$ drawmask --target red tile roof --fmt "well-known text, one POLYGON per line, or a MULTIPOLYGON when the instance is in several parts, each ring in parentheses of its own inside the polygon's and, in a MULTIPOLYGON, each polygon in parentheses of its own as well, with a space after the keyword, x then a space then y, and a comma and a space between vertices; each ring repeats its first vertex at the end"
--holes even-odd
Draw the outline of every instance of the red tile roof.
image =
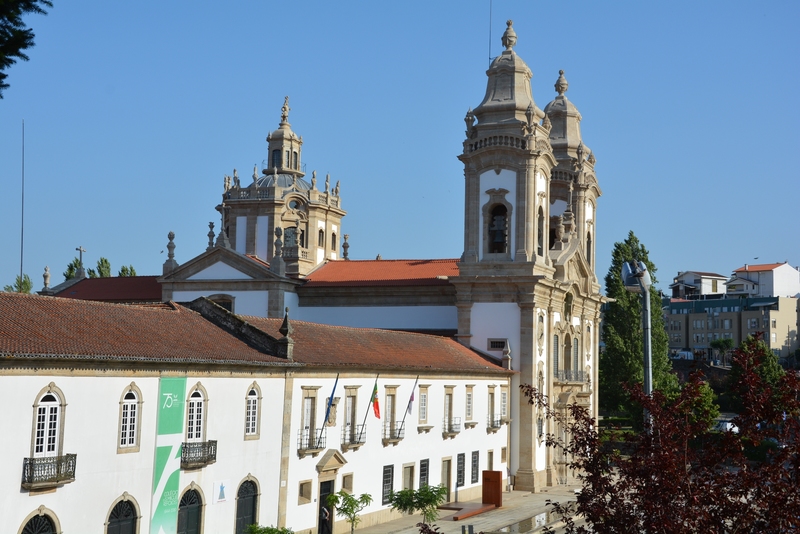
POLYGON ((180 306, 137 306, 9 293, 0 293, 0 357, 65 357, 69 358, 189 362, 222 361, 240 363, 285 364, 287 360, 262 353, 210 323, 199 314, 180 306))
POLYGON ((74 299, 113 302, 160 302, 162 298, 161 284, 157 282, 158 276, 136 276, 129 277, 86 278, 55 294, 59 297, 74 299))
POLYGON ((752 272, 767 271, 771 271, 781 266, 786 264, 786 262, 782 263, 761 264, 757 265, 746 265, 735 270, 734 272, 752 272))
POLYGON ((245 254, 246 257, 259 264, 268 268, 270 267, 270 264, 264 260, 255 255, 249 254, 245 254))
MULTIPOLYGON (((472 372, 507 373, 496 361, 467 348, 452 339, 431 335, 385 330, 334 326, 289 319, 294 331, 290 337, 294 340, 293 357, 295 362, 317 366, 339 366, 368 367, 373 369, 388 368, 402 368, 447 371, 456 373, 460 371, 472 372)), ((243 318, 250 324, 275 337, 282 337, 278 331, 283 320, 249 316, 243 318)))
POLYGON ((304 287, 363 286, 408 286, 431 285, 449 285, 447 277, 454 277, 459 275, 457 259, 439 259, 437 260, 342 260, 330 261, 307 276, 304 287))

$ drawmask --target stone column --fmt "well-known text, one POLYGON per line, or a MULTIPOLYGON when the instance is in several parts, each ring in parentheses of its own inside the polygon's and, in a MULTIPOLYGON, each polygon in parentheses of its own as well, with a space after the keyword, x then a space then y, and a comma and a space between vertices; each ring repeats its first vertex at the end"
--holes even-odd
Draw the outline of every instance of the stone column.
MULTIPOLYGON (((535 458, 537 438, 536 433, 536 408, 528 402, 528 398, 516 392, 511 392, 517 399, 519 410, 519 417, 516 423, 519 430, 518 449, 518 466, 515 476, 515 488, 527 491, 536 491, 535 476, 536 467, 535 458)), ((536 384, 536 368, 535 361, 534 334, 536 322, 536 315, 533 294, 521 295, 519 304, 520 310, 520 345, 517 358, 520 384, 536 384)))

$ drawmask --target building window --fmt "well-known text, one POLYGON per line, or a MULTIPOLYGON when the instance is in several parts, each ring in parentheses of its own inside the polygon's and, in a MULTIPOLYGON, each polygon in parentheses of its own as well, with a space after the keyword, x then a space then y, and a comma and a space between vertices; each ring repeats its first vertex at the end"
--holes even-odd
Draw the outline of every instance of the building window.
POLYGON ((319 228, 318 235, 318 247, 322 248, 324 247, 325 241, 324 230, 320 229, 319 228))
POLYGON ((385 420, 384 434, 383 439, 400 439, 403 437, 396 419, 396 386, 387 386, 385 389, 385 412, 384 414, 385 420))
POLYGON ((119 435, 118 452, 135 452, 139 450, 139 437, 141 425, 140 424, 142 398, 141 393, 135 383, 131 383, 123 392, 120 402, 119 435))
POLYGON ((281 163, 280 158, 280 150, 277 150, 277 149, 272 151, 272 167, 276 168, 280 167, 281 163))
POLYGON ((494 470, 493 467, 494 450, 490 450, 488 451, 487 452, 487 470, 492 471, 494 470))
POLYGON ((135 505, 129 500, 125 499, 119 501, 110 512, 108 519, 106 530, 106 534, 137 534, 137 524, 138 514, 135 505))
POLYGON ((473 420, 473 386, 467 386, 466 391, 466 397, 465 401, 466 407, 466 413, 465 413, 467 422, 473 420))
POLYGON ((419 386, 419 423, 426 423, 428 416, 428 386, 419 386))
POLYGON ((345 443, 349 444, 362 443, 363 433, 363 426, 360 430, 357 420, 357 387, 349 386, 345 386, 345 426, 344 431, 345 443))
POLYGON ((298 505, 306 504, 311 502, 312 494, 312 482, 313 481, 309 480, 299 482, 298 499, 298 505))
POLYGON ((559 336, 554 334, 553 343, 553 348, 552 352, 553 360, 553 366, 554 376, 557 376, 559 369, 559 336))
POLYGON ((471 461, 471 483, 477 483, 479 480, 479 451, 473 451, 471 461))
POLYGON ((205 432, 206 408, 205 403, 206 397, 198 384, 190 393, 187 404, 187 442, 200 442, 204 441, 205 432))
POLYGON ((507 461, 507 449, 506 447, 502 447, 501 450, 501 463, 506 463, 507 461))
POLYGON ((425 459, 420 461, 420 472, 419 487, 421 488, 427 486, 429 483, 429 459, 425 459))
POLYGON ((334 231, 331 236, 331 249, 332 251, 336 251, 337 249, 337 235, 334 231))
POLYGON ((295 150, 295 152, 293 152, 293 168, 296 170, 300 169, 299 168, 298 154, 295 150))
POLYGON ((32 456, 35 458, 60 456, 63 439, 63 409, 65 405, 63 394, 52 382, 48 387, 39 394, 38 399, 34 407, 35 422, 33 452, 32 456))
POLYGON ((27 522, 21 531, 21 534, 57 534, 57 531, 53 521, 47 514, 39 514, 37 513, 27 522))
POLYGON ((403 465, 403 485, 402 489, 414 490, 414 464, 403 465))
POLYGON ((490 223, 488 229, 488 253, 506 253, 508 249, 508 221, 507 217, 508 211, 506 207, 502 204, 494 207, 490 213, 490 223))
POLYGON ((577 371, 580 369, 579 346, 579 339, 574 337, 573 342, 573 358, 572 367, 573 371, 577 371))
POLYGON ((457 464, 456 483, 457 487, 465 486, 465 454, 460 452, 457 456, 457 464))
POLYGON ((256 383, 253 383, 248 390, 246 397, 245 424, 245 439, 257 439, 260 432, 260 409, 261 405, 260 401, 261 397, 260 393, 260 389, 256 383))
POLYGON ((316 449, 320 438, 319 433, 321 432, 316 427, 316 416, 317 394, 318 386, 309 387, 303 386, 303 398, 302 402, 303 409, 301 426, 300 449, 316 449))
POLYGON ((190 489, 180 498, 178 513, 178 523, 177 534, 192 534, 202 532, 202 509, 203 505, 201 496, 196 490, 190 489))
POLYGON ((385 505, 389 504, 391 499, 391 495, 393 491, 393 483, 394 465, 383 466, 382 487, 382 504, 385 505))
POLYGON ((538 211, 537 224, 537 252, 538 256, 544 256, 544 220, 543 209, 540 207, 538 211))
POLYGON ((257 515, 258 493, 256 484, 251 480, 245 480, 240 486, 237 493, 236 506, 236 519, 235 534, 245 534, 248 530, 249 526, 257 523, 257 515))
POLYGON ((353 475, 352 473, 346 474, 342 476, 342 489, 348 493, 352 493, 353 489, 353 475))
POLYGON ((505 350, 507 339, 487 339, 487 349, 491 351, 501 351, 505 350))
POLYGON ((508 416, 508 392, 506 387, 501 387, 500 396, 500 415, 503 420, 506 420, 508 416))
POLYGON ((571 322, 571 319, 574 299, 571 293, 568 293, 565 298, 564 307, 564 313, 565 319, 568 323, 571 322))

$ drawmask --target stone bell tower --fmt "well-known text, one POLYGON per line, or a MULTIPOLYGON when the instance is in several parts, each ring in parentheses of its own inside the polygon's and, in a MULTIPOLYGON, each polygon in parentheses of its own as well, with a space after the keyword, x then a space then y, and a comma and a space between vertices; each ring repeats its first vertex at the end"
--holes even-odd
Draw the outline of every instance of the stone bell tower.
POLYGON ((339 258, 342 232, 341 221, 346 213, 341 207, 340 186, 338 180, 332 188, 329 175, 325 177, 324 190, 318 190, 316 171, 313 171, 310 183, 304 179, 305 169, 302 160, 303 137, 294 133, 288 121, 290 108, 287 96, 281 109, 281 120, 277 129, 267 135, 268 158, 263 161, 261 170, 254 165, 251 183, 241 183, 236 169, 232 176, 225 176, 222 203, 216 207, 222 213, 223 227, 229 238, 230 247, 240 253, 257 257, 264 261, 271 262, 276 251, 276 235, 281 242, 279 250, 285 264, 285 274, 294 277, 303 276, 325 260, 339 258))
MULTIPOLYGON (((594 260, 593 229, 594 203, 599 195, 593 170, 593 158, 580 140, 578 112, 564 97, 566 80, 556 84, 564 89, 544 111, 537 107, 530 87, 532 72, 515 51, 517 36, 509 20, 501 41, 505 49, 489 66, 486 92, 482 102, 465 116, 466 136, 459 159, 464 163, 465 197, 464 251, 459 266, 459 276, 450 280, 455 287, 458 318, 458 339, 461 343, 504 359, 517 374, 511 384, 532 384, 562 405, 577 402, 597 405, 590 386, 596 382, 597 328, 601 298, 591 266, 594 260)), ((545 434, 561 430, 550 427, 543 414, 513 387, 509 392, 511 448, 509 457, 515 488, 531 490, 557 483, 566 476, 565 466, 544 445, 545 434)))

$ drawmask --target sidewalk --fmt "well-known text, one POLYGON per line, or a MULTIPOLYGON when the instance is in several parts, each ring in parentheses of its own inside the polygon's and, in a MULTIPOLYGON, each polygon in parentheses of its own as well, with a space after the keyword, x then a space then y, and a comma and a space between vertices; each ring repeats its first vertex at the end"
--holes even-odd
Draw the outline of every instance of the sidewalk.
MULTIPOLYGON (((553 523, 557 518, 550 519, 546 513, 548 509, 546 501, 566 502, 575 499, 574 492, 580 486, 556 486, 545 488, 542 492, 536 493, 521 491, 503 492, 503 507, 460 521, 453 521, 454 511, 442 510, 439 518, 435 523, 442 534, 461 534, 462 525, 472 525, 475 534, 482 532, 514 532, 523 533, 541 529, 541 525, 553 523), (520 523, 513 531, 505 528, 520 523)), ((421 521, 421 515, 412 515, 374 526, 357 529, 357 534, 419 534, 415 525, 421 521)))

